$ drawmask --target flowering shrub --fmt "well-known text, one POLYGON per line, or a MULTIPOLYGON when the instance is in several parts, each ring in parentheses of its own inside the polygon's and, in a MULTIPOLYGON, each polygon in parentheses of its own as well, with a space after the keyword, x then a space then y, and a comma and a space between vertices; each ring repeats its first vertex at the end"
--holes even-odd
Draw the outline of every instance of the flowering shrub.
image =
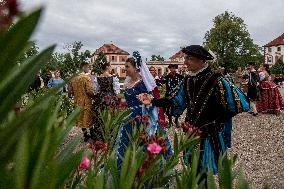
POLYGON ((193 133, 197 135, 197 136, 201 136, 202 135, 202 131, 198 128, 194 127, 188 123, 187 122, 183 122, 182 124, 181 122, 181 126, 183 130, 183 132, 184 132, 188 134, 193 134, 193 133))

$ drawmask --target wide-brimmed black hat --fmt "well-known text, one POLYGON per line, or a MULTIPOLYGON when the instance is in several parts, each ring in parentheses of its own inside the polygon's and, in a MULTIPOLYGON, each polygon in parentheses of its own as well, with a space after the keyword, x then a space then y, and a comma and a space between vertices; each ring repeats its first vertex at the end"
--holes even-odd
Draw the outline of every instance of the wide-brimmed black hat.
POLYGON ((184 48, 182 48, 182 52, 190 56, 196 57, 203 60, 213 60, 214 58, 205 48, 199 45, 192 45, 188 46, 184 48))
POLYGON ((169 63, 168 68, 173 68, 177 69, 178 67, 178 65, 176 64, 170 64, 169 63))

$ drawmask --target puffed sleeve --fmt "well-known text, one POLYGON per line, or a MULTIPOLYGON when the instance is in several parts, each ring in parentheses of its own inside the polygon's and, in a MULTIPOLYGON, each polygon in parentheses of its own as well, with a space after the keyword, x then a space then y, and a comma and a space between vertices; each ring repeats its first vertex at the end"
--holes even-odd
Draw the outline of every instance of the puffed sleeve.
POLYGON ((183 80, 177 87, 170 91, 170 95, 166 98, 157 99, 153 99, 152 104, 152 105, 160 107, 166 107, 164 108, 171 107, 173 110, 173 116, 177 116, 181 115, 186 108, 186 101, 184 87, 185 83, 183 80))
POLYGON ((119 80, 116 76, 113 76, 113 89, 116 94, 119 94, 120 93, 120 89, 119 80))
POLYGON ((264 80, 266 76, 264 72, 260 72, 259 75, 259 80, 262 81, 264 80))
POLYGON ((91 77, 86 77, 85 88, 86 86, 86 92, 90 97, 94 97, 93 84, 91 77))
POLYGON ((92 81, 93 85, 93 90, 95 95, 96 94, 99 92, 100 88, 99 84, 98 83, 97 77, 95 76, 91 76, 92 81))
POLYGON ((249 102, 246 96, 241 89, 231 82, 230 82, 224 78, 220 78, 218 81, 217 94, 219 101, 220 105, 224 108, 227 113, 228 116, 229 114, 231 118, 232 117, 237 114, 243 112, 245 112, 249 110, 249 102))

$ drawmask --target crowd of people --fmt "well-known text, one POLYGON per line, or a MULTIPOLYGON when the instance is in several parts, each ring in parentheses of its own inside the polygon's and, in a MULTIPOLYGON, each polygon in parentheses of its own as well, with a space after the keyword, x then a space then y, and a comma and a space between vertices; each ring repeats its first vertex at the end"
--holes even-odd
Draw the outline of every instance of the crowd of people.
POLYGON ((235 82, 238 87, 242 88, 242 90, 246 92, 250 100, 251 111, 249 112, 253 115, 257 117, 258 113, 273 114, 279 115, 280 111, 284 108, 283 100, 281 95, 279 89, 284 87, 284 84, 282 80, 281 75, 276 77, 273 79, 269 69, 269 65, 263 65, 256 71, 254 62, 250 62, 248 65, 246 70, 242 71, 242 67, 239 67, 235 74, 235 82))
MULTIPOLYGON (((146 138, 162 137, 165 144, 165 158, 172 156, 173 152, 169 141, 166 127, 170 127, 174 125, 178 128, 181 127, 184 132, 188 133, 192 131, 201 137, 200 148, 201 152, 200 163, 200 170, 204 168, 207 170, 212 169, 217 173, 217 163, 219 155, 225 152, 227 148, 231 147, 231 139, 232 117, 241 112, 248 110, 249 104, 244 93, 224 77, 221 73, 213 71, 207 64, 207 60, 212 60, 213 56, 204 48, 198 45, 192 45, 183 49, 185 56, 185 64, 188 70, 188 74, 182 75, 178 74, 176 65, 169 65, 170 73, 163 77, 158 77, 154 67, 148 68, 145 62, 143 62, 138 51, 133 52, 133 56, 126 60, 125 68, 127 76, 124 83, 124 97, 131 114, 131 118, 136 121, 147 119, 147 126, 142 128, 146 138), (166 87, 165 95, 161 95, 158 86, 165 85, 166 87), (179 120, 179 118, 187 108, 185 120, 179 120), (170 122, 166 122, 165 113, 170 122), (176 117, 173 125, 172 121, 172 117, 176 117)), ((100 141, 104 142, 101 132, 103 126, 98 112, 103 109, 116 106, 116 100, 120 91, 119 85, 117 77, 110 74, 110 64, 104 61, 101 75, 91 75, 88 63, 81 63, 81 73, 71 80, 68 89, 68 93, 70 97, 74 98, 74 103, 82 110, 77 121, 77 126, 82 128, 85 142, 100 141)), ((117 154, 117 164, 120 169, 125 151, 130 142, 129 136, 133 135, 133 123, 127 123, 121 127, 116 137, 113 148, 117 154)), ((184 159, 187 164, 190 160, 192 149, 187 149, 184 153, 184 159)))
MULTIPOLYGON (((184 64, 187 68, 186 74, 177 74, 177 65, 169 64, 169 74, 162 77, 157 76, 156 68, 152 67, 148 68, 145 62, 143 62, 139 52, 135 51, 132 56, 126 60, 125 67, 127 77, 124 82, 124 98, 130 111, 130 117, 135 121, 147 120, 147 126, 142 128, 146 138, 162 137, 165 144, 165 158, 170 157, 173 153, 166 128, 174 126, 181 129, 186 133, 194 132, 200 136, 200 156, 199 165, 200 169, 218 171, 218 161, 219 155, 225 153, 227 148, 231 147, 232 118, 239 113, 249 111, 252 115, 257 116, 258 112, 278 114, 284 108, 283 101, 276 84, 271 81, 271 75, 267 66, 262 67, 256 72, 253 63, 249 63, 245 71, 238 67, 234 80, 224 67, 215 72, 206 62, 214 58, 203 46, 193 45, 181 49, 185 56, 184 64), (165 94, 162 96, 159 86, 165 85, 165 94), (184 120, 178 119, 185 112, 186 116, 184 120), (245 82, 247 85, 247 89, 243 87, 245 82), (171 121, 174 116, 174 123, 171 121)), ((75 125, 82 130, 84 141, 91 143, 97 141, 104 142, 103 131, 103 124, 99 112, 107 108, 116 108, 120 92, 119 78, 111 73, 111 66, 109 62, 102 62, 102 70, 100 74, 92 74, 89 63, 81 62, 81 72, 69 82, 67 89, 61 88, 67 92, 69 97, 73 99, 76 106, 80 108, 80 115, 75 125)), ((133 135, 133 123, 127 123, 121 127, 115 139, 115 144, 111 147, 117 152, 117 165, 120 170, 126 149, 131 141, 128 137, 133 135)), ((65 82, 60 77, 60 71, 50 70, 50 76, 46 82, 47 87, 52 88, 65 82)), ((192 149, 186 149, 184 153, 184 163, 190 163, 192 149)))

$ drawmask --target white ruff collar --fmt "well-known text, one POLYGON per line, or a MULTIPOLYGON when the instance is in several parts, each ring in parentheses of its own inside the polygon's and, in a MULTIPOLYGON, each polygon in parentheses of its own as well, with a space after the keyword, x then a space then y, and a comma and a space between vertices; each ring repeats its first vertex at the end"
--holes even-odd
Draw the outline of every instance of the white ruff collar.
POLYGON ((205 66, 201 69, 196 72, 189 71, 188 75, 191 76, 195 76, 203 71, 207 68, 208 68, 208 64, 206 63, 205 62, 205 66))

